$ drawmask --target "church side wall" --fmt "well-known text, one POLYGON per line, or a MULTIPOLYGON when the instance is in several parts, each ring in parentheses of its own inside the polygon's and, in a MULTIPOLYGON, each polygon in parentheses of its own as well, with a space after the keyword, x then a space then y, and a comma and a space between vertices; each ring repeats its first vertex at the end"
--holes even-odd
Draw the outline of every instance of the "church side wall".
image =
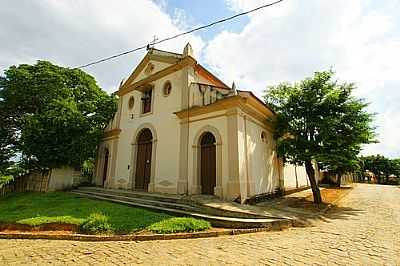
POLYGON ((244 117, 241 117, 243 127, 238 129, 242 131, 242 133, 244 140, 243 147, 248 147, 241 149, 242 155, 241 163, 243 166, 243 174, 246 176, 241 179, 247 179, 247 193, 246 198, 260 194, 275 192, 280 186, 279 175, 279 165, 277 159, 275 148, 275 142, 271 133, 256 120, 249 116, 245 115, 244 117), (245 163, 247 163, 247 173, 246 171, 246 167, 245 163))

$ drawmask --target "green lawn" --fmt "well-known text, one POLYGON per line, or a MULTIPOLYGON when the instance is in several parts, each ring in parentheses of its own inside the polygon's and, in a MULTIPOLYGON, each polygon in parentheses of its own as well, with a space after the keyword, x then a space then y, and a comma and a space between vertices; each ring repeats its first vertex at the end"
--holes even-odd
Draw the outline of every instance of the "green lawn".
MULTIPOLYGON (((116 233, 131 233, 141 229, 150 228, 154 224, 161 222, 167 227, 170 226, 177 227, 176 222, 172 223, 167 223, 173 216, 167 214, 139 208, 130 207, 103 201, 89 199, 68 193, 60 192, 54 192, 50 193, 16 193, 0 199, 0 223, 16 223, 32 225, 37 225, 55 222, 82 225, 88 224, 98 226, 98 223, 108 223, 107 228, 116 233)), ((184 225, 182 231, 200 231, 209 228, 209 224, 204 221, 188 218, 197 221, 192 223, 192 227, 188 229, 184 225), (202 224, 197 229, 200 222, 202 224), (205 222, 208 226, 204 226, 205 222)), ((179 232, 174 229, 162 228, 166 232, 179 232)), ((188 220, 182 220, 183 223, 187 224, 188 220)), ((157 227, 158 232, 162 231, 157 227)))

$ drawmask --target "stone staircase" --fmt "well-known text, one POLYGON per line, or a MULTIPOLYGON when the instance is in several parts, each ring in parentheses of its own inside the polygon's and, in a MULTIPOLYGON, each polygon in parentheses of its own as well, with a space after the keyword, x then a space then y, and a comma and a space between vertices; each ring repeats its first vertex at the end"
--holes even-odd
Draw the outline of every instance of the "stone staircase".
POLYGON ((214 227, 235 228, 263 228, 280 229, 292 226, 292 220, 281 217, 272 217, 249 213, 244 213, 235 211, 223 210, 203 205, 184 196, 163 194, 125 190, 107 189, 96 187, 80 187, 70 192, 80 196, 113 202, 130 206, 140 207, 159 211, 169 213, 180 216, 191 216, 209 221, 214 227))

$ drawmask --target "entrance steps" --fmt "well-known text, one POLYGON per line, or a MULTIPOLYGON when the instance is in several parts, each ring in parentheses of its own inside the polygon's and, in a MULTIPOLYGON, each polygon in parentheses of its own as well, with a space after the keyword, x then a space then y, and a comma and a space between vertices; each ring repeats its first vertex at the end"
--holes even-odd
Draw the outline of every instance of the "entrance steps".
POLYGON ((286 219, 282 217, 269 217, 267 216, 220 209, 202 205, 202 204, 192 200, 188 197, 177 195, 172 195, 144 192, 101 188, 97 187, 80 187, 70 192, 80 196, 102 200, 113 202, 130 206, 140 207, 159 211, 169 213, 180 216, 190 216, 201 219, 208 220, 214 227, 235 228, 266 228, 277 229, 286 228, 292 225, 291 219, 286 219))

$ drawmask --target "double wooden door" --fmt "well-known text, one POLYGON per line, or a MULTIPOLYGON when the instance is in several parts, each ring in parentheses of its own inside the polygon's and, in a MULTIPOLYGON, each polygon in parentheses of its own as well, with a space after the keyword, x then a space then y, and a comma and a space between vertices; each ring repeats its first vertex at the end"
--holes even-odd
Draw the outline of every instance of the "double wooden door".
POLYGON ((208 133, 204 134, 201 140, 201 190, 202 194, 210 195, 214 195, 214 189, 216 185, 216 154, 215 137, 211 133, 207 132, 208 133))
POLYGON ((139 136, 137 144, 137 153, 136 168, 135 185, 135 189, 147 191, 148 190, 148 186, 150 182, 151 170, 152 146, 152 135, 149 129, 143 130, 139 136))

